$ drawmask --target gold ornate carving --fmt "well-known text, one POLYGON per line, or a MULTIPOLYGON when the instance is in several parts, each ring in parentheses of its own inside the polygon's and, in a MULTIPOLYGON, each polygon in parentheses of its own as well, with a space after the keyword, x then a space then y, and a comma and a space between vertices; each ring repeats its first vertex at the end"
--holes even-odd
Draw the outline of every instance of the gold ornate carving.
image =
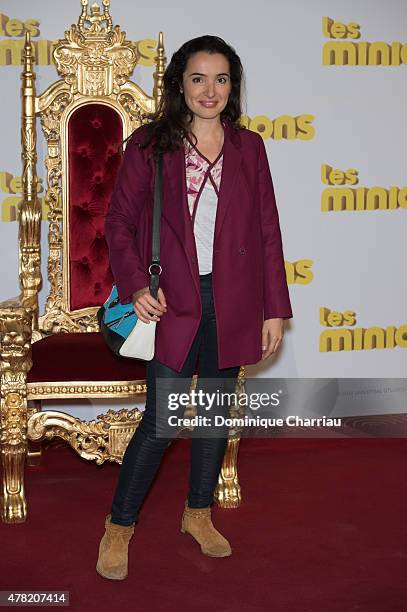
POLYGON ((125 32, 121 32, 119 25, 113 28, 108 0, 103 0, 104 14, 100 14, 100 7, 96 4, 92 5, 90 14, 87 13, 88 0, 82 0, 83 9, 77 25, 72 25, 70 30, 65 33, 65 39, 58 41, 54 48, 54 57, 58 72, 70 86, 73 94, 80 93, 86 96, 108 96, 119 91, 120 86, 125 82, 133 71, 139 57, 136 44, 126 40, 125 32), (104 21, 106 26, 102 27, 104 21))
MULTIPOLYGON (((214 498, 221 507, 228 508, 237 508, 241 503, 241 488, 238 480, 237 465, 237 458, 241 431, 238 427, 229 432, 229 439, 217 485, 214 494, 214 498)), ((245 392, 245 369, 243 365, 240 369, 236 386, 236 392, 238 396, 245 392)), ((238 418, 243 416, 244 408, 238 404, 230 408, 230 414, 232 418, 238 418)))
POLYGON ((239 506, 241 502, 241 489, 238 481, 237 466, 237 457, 240 438, 229 438, 227 448, 225 454, 221 471, 218 478, 218 482, 214 494, 214 498, 221 507, 228 508, 235 508, 239 506))
POLYGON ((89 15, 87 11, 88 0, 81 0, 82 7, 82 11, 78 22, 79 30, 84 33, 91 32, 95 34, 112 30, 112 20, 109 12, 110 0, 103 0, 104 11, 101 15, 99 5, 95 2, 91 7, 91 11, 89 15), (101 23, 106 22, 106 28, 102 30, 101 23), (91 24, 87 27, 85 24, 91 24))
POLYGON ((47 92, 45 103, 40 105, 40 116, 42 128, 48 145, 48 153, 45 159, 45 163, 47 171, 47 189, 45 198, 49 208, 48 220, 49 224, 48 238, 49 242, 48 274, 51 290, 46 302, 45 315, 40 318, 40 327, 45 332, 68 331, 72 331, 69 318, 66 327, 57 322, 64 319, 63 314, 63 296, 62 283, 63 279, 62 260, 63 237, 62 230, 61 178, 62 174, 61 141, 61 120, 62 114, 74 97, 64 84, 60 82, 59 87, 53 88, 51 92, 47 92))
POLYGON ((37 328, 38 310, 38 292, 42 286, 40 245, 41 239, 41 206, 37 197, 37 186, 36 163, 37 159, 36 146, 35 103, 35 75, 33 71, 33 55, 29 32, 27 34, 23 54, 24 70, 23 68, 21 93, 22 103, 22 121, 21 132, 22 154, 22 172, 23 196, 19 211, 19 278, 22 302, 33 309, 33 327, 37 328))
POLYGON ((1 379, 1 395, 2 399, 6 397, 5 395, 11 392, 20 391, 23 387, 25 392, 25 388, 26 374, 29 370, 32 364, 30 351, 31 347, 31 333, 32 313, 31 309, 22 306, 18 307, 10 308, 6 302, 7 308, 2 307, 4 303, 0 303, 0 349, 1 359, 0 363, 1 379))
POLYGON ((0 304, 0 348, 1 396, 0 427, 1 457, 3 469, 3 492, 1 512, 3 520, 7 522, 20 522, 25 520, 26 514, 26 504, 24 490, 24 463, 27 450, 27 416, 26 375, 32 364, 31 357, 31 335, 33 314, 31 309, 22 306, 13 308, 3 308, 0 304))
MULTIPOLYGON (((27 466, 36 466, 40 464, 41 457, 42 453, 42 449, 41 442, 36 441, 34 442, 29 440, 27 434, 27 466)), ((27 423, 31 416, 37 412, 41 411, 41 400, 35 399, 32 406, 27 408, 27 423)), ((27 395, 27 401, 29 399, 27 395)))
POLYGON ((84 398, 125 398, 146 393, 146 385, 144 381, 119 381, 100 381, 96 382, 92 381, 63 381, 59 382, 53 382, 41 383, 43 382, 28 383, 27 388, 27 399, 52 399, 62 397, 66 397, 71 399, 84 398))
POLYGON ((130 410, 125 409, 118 411, 109 410, 105 415, 98 415, 97 419, 89 422, 81 420, 64 413, 50 411, 38 412, 32 415, 28 422, 28 438, 34 442, 44 438, 51 439, 57 436, 63 439, 82 457, 89 460, 95 460, 98 465, 108 461, 121 462, 126 447, 142 417, 142 412, 135 408, 130 410))
POLYGON ((130 118, 133 123, 140 124, 143 122, 145 112, 138 102, 138 101, 133 92, 129 91, 130 92, 121 92, 118 96, 118 101, 123 107, 126 112, 130 118))
POLYGON ((156 65, 156 69, 153 75, 154 83, 153 96, 156 102, 158 108, 161 101, 163 88, 163 82, 166 63, 166 59, 164 46, 163 39, 163 34, 164 33, 160 32, 158 41, 157 50, 156 65))

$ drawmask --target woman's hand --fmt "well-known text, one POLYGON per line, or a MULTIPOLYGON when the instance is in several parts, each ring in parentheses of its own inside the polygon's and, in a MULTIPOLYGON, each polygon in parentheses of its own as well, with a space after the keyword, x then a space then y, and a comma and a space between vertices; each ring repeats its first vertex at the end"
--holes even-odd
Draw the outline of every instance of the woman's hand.
POLYGON ((157 301, 150 293, 149 287, 146 287, 134 293, 132 297, 132 301, 134 309, 137 315, 143 322, 148 323, 151 321, 160 321, 160 316, 167 311, 167 307, 164 294, 161 288, 158 289, 157 297, 157 301))
POLYGON ((262 331, 262 360, 264 360, 277 351, 282 341, 284 333, 284 323, 282 318, 272 318, 264 321, 262 331))

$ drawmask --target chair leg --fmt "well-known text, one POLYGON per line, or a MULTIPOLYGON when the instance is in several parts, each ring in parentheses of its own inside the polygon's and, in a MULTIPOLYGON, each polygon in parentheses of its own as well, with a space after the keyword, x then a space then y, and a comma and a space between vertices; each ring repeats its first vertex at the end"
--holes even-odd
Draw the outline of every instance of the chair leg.
POLYGON ((24 487, 24 468, 27 451, 27 407, 24 395, 15 390, 6 394, 2 402, 1 421, 2 426, 1 449, 1 459, 3 471, 3 492, 1 514, 3 521, 9 523, 17 523, 26 521, 27 510, 24 487))
POLYGON ((13 308, 0 308, 0 373, 1 377, 0 392, 1 399, 0 408, 0 451, 3 476, 3 487, 0 512, 3 521, 9 523, 25 522, 27 512, 24 487, 24 468, 27 451, 27 399, 26 376, 32 364, 31 355, 32 320, 33 312, 31 308, 20 306, 13 308))
POLYGON ((217 486, 215 490, 214 497, 220 507, 227 508, 235 508, 239 506, 241 502, 241 489, 238 481, 237 464, 237 457, 240 438, 236 437, 237 438, 229 438, 217 486))
POLYGON ((3 471, 3 492, 1 512, 2 520, 7 523, 16 523, 26 521, 27 509, 24 487, 24 465, 27 452, 27 447, 26 443, 16 445, 8 444, 3 444, 1 448, 1 456, 3 471))

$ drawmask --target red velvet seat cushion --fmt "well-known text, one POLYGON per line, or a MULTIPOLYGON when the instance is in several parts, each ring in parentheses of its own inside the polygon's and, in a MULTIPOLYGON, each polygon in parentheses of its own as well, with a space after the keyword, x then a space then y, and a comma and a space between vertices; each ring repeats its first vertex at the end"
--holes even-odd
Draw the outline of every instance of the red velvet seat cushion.
POLYGON ((145 380, 146 374, 146 362, 117 356, 110 351, 100 333, 95 332, 91 333, 58 333, 35 342, 32 346, 32 353, 33 365, 27 376, 28 382, 78 381, 122 381, 145 380))

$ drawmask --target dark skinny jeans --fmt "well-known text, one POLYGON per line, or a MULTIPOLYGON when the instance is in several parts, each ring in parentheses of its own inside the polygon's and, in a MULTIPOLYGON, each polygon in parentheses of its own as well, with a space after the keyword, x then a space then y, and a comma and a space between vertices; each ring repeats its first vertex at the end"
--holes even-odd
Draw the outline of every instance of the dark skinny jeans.
MULTIPOLYGON (((218 389, 232 392, 241 366, 218 369, 218 353, 216 324, 212 288, 212 274, 200 275, 202 315, 199 327, 182 370, 178 372, 153 359, 147 363, 147 390, 146 407, 139 425, 130 441, 124 454, 111 510, 111 521, 116 524, 127 526, 138 522, 140 508, 158 469, 165 451, 171 442, 172 438, 157 436, 156 408, 157 378, 182 378, 191 381, 198 360, 198 378, 196 390, 209 388, 200 386, 200 379, 211 379, 220 378, 229 379, 227 387, 220 385, 218 389)), ((204 432, 198 437, 192 437, 191 446, 188 505, 193 508, 202 508, 211 505, 227 445, 227 429, 222 438, 218 435, 205 438, 204 432)))

